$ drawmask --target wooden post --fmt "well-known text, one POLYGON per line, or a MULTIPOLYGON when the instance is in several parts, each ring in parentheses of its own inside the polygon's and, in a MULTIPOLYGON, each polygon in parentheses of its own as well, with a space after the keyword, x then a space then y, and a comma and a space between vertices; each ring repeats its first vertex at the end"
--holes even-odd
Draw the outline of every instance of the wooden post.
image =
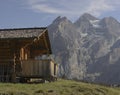
POLYGON ((14 53, 13 65, 13 69, 12 78, 12 82, 15 83, 16 81, 16 73, 15 69, 16 61, 16 54, 14 53))
POLYGON ((11 82, 15 83, 16 81, 16 72, 15 68, 16 64, 16 52, 17 46, 16 48, 16 43, 13 39, 13 41, 11 41, 11 52, 13 55, 12 70, 11 77, 11 82))

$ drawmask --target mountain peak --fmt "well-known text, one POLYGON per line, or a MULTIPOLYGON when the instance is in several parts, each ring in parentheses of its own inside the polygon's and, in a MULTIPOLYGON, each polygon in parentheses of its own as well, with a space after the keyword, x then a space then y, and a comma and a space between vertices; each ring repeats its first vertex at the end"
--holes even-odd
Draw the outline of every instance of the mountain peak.
POLYGON ((66 18, 68 17, 64 17, 58 16, 53 22, 53 23, 58 24, 61 22, 68 21, 70 21, 66 18))
POLYGON ((80 24, 84 25, 82 24, 89 26, 90 24, 91 19, 92 21, 95 20, 99 20, 99 19, 95 17, 88 13, 83 13, 85 14, 81 15, 79 19, 74 23, 76 27, 77 26, 78 27, 82 25, 80 24))
POLYGON ((108 26, 107 27, 109 26, 109 28, 112 26, 119 27, 120 25, 120 24, 115 18, 111 17, 107 17, 103 18, 100 22, 100 24, 104 27, 108 26))
POLYGON ((111 22, 115 22, 119 23, 116 19, 110 16, 111 17, 106 17, 102 19, 103 21, 107 23, 111 22))
POLYGON ((88 13, 83 13, 85 14, 81 15, 80 19, 84 19, 91 20, 97 20, 99 19, 95 17, 88 13))

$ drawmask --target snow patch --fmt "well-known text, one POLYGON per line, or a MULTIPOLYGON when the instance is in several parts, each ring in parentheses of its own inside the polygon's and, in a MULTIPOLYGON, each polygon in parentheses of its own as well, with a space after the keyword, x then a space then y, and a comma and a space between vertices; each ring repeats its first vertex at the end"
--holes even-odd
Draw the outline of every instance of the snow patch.
POLYGON ((98 28, 100 28, 99 22, 101 21, 99 20, 90 20, 89 22, 91 23, 93 27, 98 28))
POLYGON ((85 37, 89 34, 85 33, 81 33, 81 35, 80 33, 81 37, 85 37))

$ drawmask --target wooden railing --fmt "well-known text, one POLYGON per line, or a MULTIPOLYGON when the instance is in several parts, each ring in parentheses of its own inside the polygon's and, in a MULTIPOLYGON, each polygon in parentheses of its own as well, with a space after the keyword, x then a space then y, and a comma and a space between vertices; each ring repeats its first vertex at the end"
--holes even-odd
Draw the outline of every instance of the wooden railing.
POLYGON ((14 73, 15 75, 16 73, 16 77, 24 77, 28 78, 26 77, 33 78, 46 78, 48 79, 52 77, 52 78, 57 76, 57 66, 54 61, 50 60, 51 59, 37 60, 21 60, 20 63, 18 63, 14 64, 14 61, 15 60, 9 59, 11 60, 6 59, 8 60, 0 60, 0 82, 4 82, 11 81, 11 79, 14 73), (15 64, 15 69, 14 71, 14 66, 15 64))
POLYGON ((56 66, 54 62, 51 60, 23 60, 25 61, 21 61, 22 73, 23 76, 27 76, 38 77, 42 77, 51 76, 55 76, 55 71, 56 73, 55 69, 56 71, 55 67, 56 69, 55 65, 56 66))

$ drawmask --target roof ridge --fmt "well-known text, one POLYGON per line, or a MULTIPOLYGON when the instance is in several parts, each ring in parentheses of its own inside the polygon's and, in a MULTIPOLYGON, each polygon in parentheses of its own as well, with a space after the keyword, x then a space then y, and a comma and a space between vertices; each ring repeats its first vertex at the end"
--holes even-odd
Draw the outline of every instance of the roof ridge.
POLYGON ((4 29, 0 29, 0 31, 4 31, 15 30, 23 30, 36 29, 47 29, 47 27, 31 27, 29 28, 10 28, 6 29, 8 28, 4 29))

